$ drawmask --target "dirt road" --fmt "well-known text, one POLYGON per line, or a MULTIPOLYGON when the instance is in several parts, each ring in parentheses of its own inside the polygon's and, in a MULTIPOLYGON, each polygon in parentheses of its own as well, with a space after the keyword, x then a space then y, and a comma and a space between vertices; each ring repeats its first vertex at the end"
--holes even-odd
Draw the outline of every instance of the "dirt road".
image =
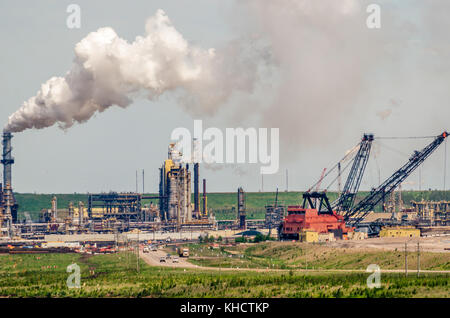
POLYGON ((406 242, 408 251, 417 251, 417 244, 419 242, 420 250, 424 252, 450 253, 450 236, 440 236, 438 237, 403 238, 391 238, 387 237, 377 238, 372 238, 358 241, 346 240, 341 240, 329 243, 328 246, 340 248, 360 248, 390 250, 404 250, 406 242))

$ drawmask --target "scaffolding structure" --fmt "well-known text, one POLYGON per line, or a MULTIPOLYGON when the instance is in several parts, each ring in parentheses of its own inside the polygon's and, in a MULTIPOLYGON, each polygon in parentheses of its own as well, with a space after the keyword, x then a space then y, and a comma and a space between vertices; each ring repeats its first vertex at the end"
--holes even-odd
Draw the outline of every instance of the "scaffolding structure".
POLYGON ((431 226, 446 226, 450 225, 450 201, 427 201, 423 200, 418 202, 416 201, 411 201, 413 208, 417 215, 419 222, 424 223, 431 226))

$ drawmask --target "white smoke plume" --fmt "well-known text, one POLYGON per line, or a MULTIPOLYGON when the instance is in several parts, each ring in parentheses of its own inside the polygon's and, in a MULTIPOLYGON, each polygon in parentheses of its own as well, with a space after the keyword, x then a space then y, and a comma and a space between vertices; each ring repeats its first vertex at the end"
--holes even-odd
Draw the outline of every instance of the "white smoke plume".
POLYGON ((438 121, 440 126, 445 126, 444 118, 440 114, 450 113, 444 99, 436 97, 435 92, 439 90, 440 97, 450 96, 442 87, 448 78, 449 62, 448 58, 449 46, 445 44, 444 31, 450 23, 443 12, 450 7, 450 2, 438 1, 432 3, 415 2, 417 16, 406 15, 404 10, 411 9, 407 5, 385 1, 377 1, 381 7, 381 29, 369 29, 365 23, 369 14, 365 9, 374 1, 360 0, 302 0, 268 1, 248 0, 240 3, 243 12, 252 17, 243 26, 270 42, 274 62, 278 65, 279 80, 273 90, 273 101, 262 114, 262 127, 280 127, 281 149, 284 159, 297 159, 300 149, 323 151, 323 146, 341 148, 340 141, 356 137, 364 131, 380 127, 377 115, 383 119, 389 116, 388 112, 377 113, 379 105, 395 93, 395 97, 408 102, 396 105, 397 118, 390 118, 389 126, 391 134, 404 134, 404 122, 415 122, 415 131, 410 133, 421 134, 416 127, 421 126, 421 130, 436 131, 431 123, 438 121), (430 126, 420 125, 424 117, 429 120, 430 126), (424 110, 425 99, 427 107, 435 109, 433 113, 424 110), (447 65, 443 69, 437 65, 447 65))
POLYGON ((345 140, 355 139, 364 132, 394 136, 438 134, 448 127, 450 91, 447 84, 450 77, 450 47, 447 40, 450 21, 446 16, 450 6, 450 1, 438 0, 430 2, 416 1, 412 4, 381 0, 375 2, 381 6, 381 29, 369 29, 365 23, 369 15, 366 8, 375 1, 367 0, 302 0, 268 1, 250 0, 239 2, 243 12, 250 16, 243 25, 269 42, 273 59, 278 66, 279 78, 269 105, 261 114, 263 127, 280 127, 280 140, 281 164, 288 161, 294 162, 309 155, 331 156, 345 147, 345 140), (378 106, 394 96, 386 112, 378 106))
POLYGON ((75 57, 73 66, 64 77, 53 77, 43 84, 35 96, 24 102, 22 106, 9 117, 5 131, 18 132, 32 128, 43 128, 58 124, 62 129, 66 129, 77 123, 82 123, 88 120, 97 112, 102 112, 113 105, 125 108, 132 103, 132 96, 138 95, 144 92, 151 101, 166 92, 176 92, 182 104, 193 113, 199 112, 214 113, 219 104, 226 102, 235 90, 252 91, 253 85, 257 80, 257 60, 246 55, 244 46, 238 40, 219 50, 198 48, 188 43, 174 27, 164 11, 160 10, 146 22, 146 36, 139 36, 131 43, 119 37, 112 28, 106 27, 89 34, 75 46, 75 57))

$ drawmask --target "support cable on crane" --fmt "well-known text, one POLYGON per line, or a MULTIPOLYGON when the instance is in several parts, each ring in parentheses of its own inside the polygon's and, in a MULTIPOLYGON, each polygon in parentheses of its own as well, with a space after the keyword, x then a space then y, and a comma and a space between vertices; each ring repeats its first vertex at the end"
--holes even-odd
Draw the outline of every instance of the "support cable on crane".
POLYGON ((441 135, 435 136, 433 141, 427 146, 420 151, 415 151, 411 156, 406 163, 384 182, 375 189, 354 207, 351 210, 344 214, 344 220, 353 226, 357 226, 373 208, 395 189, 402 182, 419 166, 430 156, 441 143, 445 141, 449 134, 445 131, 441 135))
MULTIPOLYGON (((361 143, 358 143, 358 144, 349 150, 343 158, 330 169, 329 169, 327 173, 325 173, 323 177, 321 175, 321 178, 308 189, 307 192, 311 192, 318 184, 322 182, 323 178, 324 179, 333 171, 339 166, 339 163, 343 162, 349 159, 359 148, 361 143)), ((354 158, 350 159, 353 160, 354 160, 354 158)))
POLYGON ((431 139, 437 137, 435 136, 409 136, 405 137, 377 137, 374 139, 431 139))

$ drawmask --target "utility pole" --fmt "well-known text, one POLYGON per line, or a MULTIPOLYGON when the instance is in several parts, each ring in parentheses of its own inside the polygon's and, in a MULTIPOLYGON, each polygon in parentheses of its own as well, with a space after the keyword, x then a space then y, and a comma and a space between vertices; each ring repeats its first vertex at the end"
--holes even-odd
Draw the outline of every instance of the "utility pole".
POLYGON ((407 272, 408 268, 407 263, 407 242, 405 242, 405 276, 407 276, 407 272))
POLYGON ((126 239, 125 246, 125 250, 127 261, 127 269, 129 270, 129 245, 128 236, 126 239))
POLYGON ((139 242, 139 230, 138 228, 137 239, 137 255, 136 253, 137 261, 137 270, 138 274, 140 272, 139 261, 139 251, 140 253, 139 247, 140 249, 139 242))
POLYGON ((288 181, 288 169, 286 169, 286 192, 289 192, 288 181))
POLYGON ((136 194, 138 191, 138 170, 136 170, 136 194))
POLYGON ((118 231, 116 227, 115 232, 115 236, 114 234, 115 240, 115 244, 117 252, 119 251, 118 242, 118 231))
POLYGON ((422 189, 421 187, 422 183, 422 166, 420 166, 419 169, 419 191, 423 190, 422 189))
POLYGON ((417 277, 419 277, 420 271, 420 244, 421 243, 417 242, 417 277))
POLYGON ((382 184, 381 183, 381 170, 379 166, 378 168, 378 185, 382 184))

